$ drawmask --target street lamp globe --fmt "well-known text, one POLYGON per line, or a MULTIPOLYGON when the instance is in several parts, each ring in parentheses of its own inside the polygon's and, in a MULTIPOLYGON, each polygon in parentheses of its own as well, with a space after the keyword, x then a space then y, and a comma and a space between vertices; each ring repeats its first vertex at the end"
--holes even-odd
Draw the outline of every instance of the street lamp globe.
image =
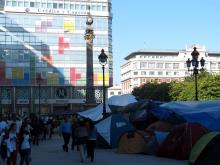
POLYGON ((104 51, 104 49, 102 49, 101 52, 102 53, 98 56, 99 62, 102 66, 106 65, 108 57, 107 56, 104 51))

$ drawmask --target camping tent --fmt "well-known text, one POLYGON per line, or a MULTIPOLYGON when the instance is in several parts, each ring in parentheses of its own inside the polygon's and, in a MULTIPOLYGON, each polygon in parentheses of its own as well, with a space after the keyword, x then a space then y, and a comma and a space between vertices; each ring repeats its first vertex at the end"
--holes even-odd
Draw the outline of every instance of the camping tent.
POLYGON ((134 128, 130 122, 125 119, 121 116, 117 114, 114 114, 101 121, 95 125, 97 129, 98 135, 99 135, 97 141, 98 145, 101 147, 116 148, 120 137, 124 132, 134 130, 134 128))
POLYGON ((189 163, 192 165, 205 165, 209 164, 214 165, 219 165, 220 163, 220 154, 219 150, 220 146, 220 133, 218 132, 209 132, 201 137, 195 144, 192 149, 190 154, 189 163))
POLYGON ((150 138, 149 138, 151 135, 143 131, 139 131, 135 130, 137 131, 131 131, 125 132, 125 133, 121 135, 118 145, 117 152, 122 153, 136 154, 140 153, 149 154, 153 154, 156 150, 158 146, 158 144, 155 137, 153 136, 150 138))
MULTIPOLYGON (((81 116, 86 117, 84 118, 88 118, 94 121, 98 121, 98 120, 102 119, 103 115, 102 116, 103 110, 103 105, 102 103, 97 106, 88 110, 76 113, 79 114, 81 116)), ((109 113, 111 112, 110 107, 109 109, 108 105, 106 105, 106 112, 109 113)))
POLYGON ((216 131, 220 131, 220 100, 212 100, 210 101, 196 101, 176 102, 171 102, 162 104, 159 106, 163 109, 165 109, 172 114, 173 113, 174 113, 180 117, 182 117, 188 122, 195 123, 199 123, 204 126, 211 130, 216 131))
POLYGON ((191 123, 185 123, 180 125, 179 125, 174 128, 163 143, 159 148, 157 152, 157 155, 171 158, 182 159, 180 160, 188 159, 191 151, 192 147, 200 137, 208 132, 208 131, 206 128, 199 124, 191 123))

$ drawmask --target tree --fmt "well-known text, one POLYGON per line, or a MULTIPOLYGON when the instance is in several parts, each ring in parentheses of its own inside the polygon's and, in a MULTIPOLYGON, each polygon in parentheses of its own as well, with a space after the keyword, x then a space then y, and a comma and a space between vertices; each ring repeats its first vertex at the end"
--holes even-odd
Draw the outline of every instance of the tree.
POLYGON ((135 87, 132 92, 133 95, 141 99, 149 99, 161 101, 170 101, 169 95, 168 94, 170 86, 170 84, 166 83, 162 83, 152 82, 154 83, 149 83, 143 84, 143 85, 139 87, 135 87))
MULTIPOLYGON (((198 99, 201 100, 211 100, 220 99, 220 74, 213 74, 206 72, 201 72, 198 76, 198 99)), ((171 85, 169 93, 171 100, 176 101, 191 101, 195 100, 195 82, 193 74, 192 76, 186 77, 184 81, 182 82, 172 82, 171 85)))

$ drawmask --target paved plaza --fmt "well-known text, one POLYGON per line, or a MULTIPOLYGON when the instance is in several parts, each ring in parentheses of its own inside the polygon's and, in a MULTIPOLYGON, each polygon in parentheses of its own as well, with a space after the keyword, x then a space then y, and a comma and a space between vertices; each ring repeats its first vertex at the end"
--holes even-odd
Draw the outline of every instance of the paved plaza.
POLYGON ((67 153, 62 151, 62 140, 61 138, 57 136, 52 140, 48 140, 43 142, 38 146, 33 146, 32 149, 32 158, 31 165, 80 165, 84 164, 105 165, 145 165, 143 164, 152 165, 188 165, 187 161, 181 161, 163 158, 152 156, 136 154, 119 154, 114 151, 116 150, 108 149, 96 149, 95 154, 95 160, 92 164, 88 159, 85 163, 80 163, 79 153, 76 151, 71 151, 71 150, 67 153))

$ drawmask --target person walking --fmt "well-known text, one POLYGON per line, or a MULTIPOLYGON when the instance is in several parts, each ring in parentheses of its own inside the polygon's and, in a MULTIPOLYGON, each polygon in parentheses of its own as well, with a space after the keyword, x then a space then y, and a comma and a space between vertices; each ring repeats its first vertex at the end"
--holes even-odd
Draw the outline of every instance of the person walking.
POLYGON ((16 165, 17 157, 17 140, 16 129, 17 131, 16 127, 16 123, 12 123, 10 126, 8 135, 7 144, 7 150, 8 154, 7 165, 16 165))
POLYGON ((79 123, 79 125, 76 129, 77 145, 78 143, 79 149, 81 162, 84 162, 85 160, 85 150, 88 137, 88 133, 87 129, 85 125, 85 123, 82 119, 79 123))
POLYGON ((31 151, 31 138, 30 131, 28 127, 29 127, 27 123, 23 123, 25 124, 22 124, 19 135, 19 144, 20 160, 20 165, 23 165, 25 161, 25 164, 28 165, 29 165, 30 161, 31 157, 30 159, 31 151))
POLYGON ((70 122, 69 122, 67 118, 65 118, 63 123, 61 123, 60 129, 61 129, 60 131, 62 134, 64 142, 63 149, 64 151, 68 152, 68 146, 72 132, 72 126, 70 122))
POLYGON ((89 159, 89 156, 92 163, 94 160, 94 151, 96 143, 97 135, 97 130, 92 121, 90 119, 89 123, 88 134, 87 149, 87 156, 89 159))

